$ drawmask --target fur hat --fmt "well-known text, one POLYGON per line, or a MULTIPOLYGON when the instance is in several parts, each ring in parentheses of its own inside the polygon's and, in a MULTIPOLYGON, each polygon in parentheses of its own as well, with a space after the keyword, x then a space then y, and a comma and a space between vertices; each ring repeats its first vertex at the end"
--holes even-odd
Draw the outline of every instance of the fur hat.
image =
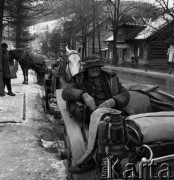
POLYGON ((86 69, 90 68, 91 67, 98 67, 96 66, 102 67, 103 66, 102 62, 98 57, 94 56, 90 57, 88 57, 85 62, 84 67, 86 69))

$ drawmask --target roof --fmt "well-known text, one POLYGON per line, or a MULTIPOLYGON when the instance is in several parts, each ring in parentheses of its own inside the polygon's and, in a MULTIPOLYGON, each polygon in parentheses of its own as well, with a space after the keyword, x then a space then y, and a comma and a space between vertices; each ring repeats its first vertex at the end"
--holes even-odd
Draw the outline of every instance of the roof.
MULTIPOLYGON (((172 16, 168 14, 164 14, 166 15, 160 16, 155 20, 148 23, 147 27, 140 27, 130 33, 126 35, 126 40, 130 39, 134 39, 138 40, 142 39, 146 39, 153 35, 154 34, 158 31, 160 30, 173 20, 174 20, 172 16)), ((104 42, 109 42, 113 41, 113 34, 112 36, 105 40, 104 42)))
POLYGON ((128 40, 134 39, 140 32, 146 28, 145 26, 140 26, 142 27, 137 27, 132 30, 131 32, 127 33, 125 39, 128 40))
MULTIPOLYGON (((127 34, 126 35, 125 41, 126 40, 134 39, 137 35, 138 34, 146 27, 141 27, 143 26, 139 27, 137 25, 137 28, 136 28, 129 33, 127 34)), ((113 35, 108 38, 109 39, 104 40, 104 42, 112 42, 113 40, 113 35)), ((118 41, 119 43, 119 40, 118 41)))
POLYGON ((147 22, 146 23, 147 20, 146 19, 141 17, 142 18, 135 16, 134 16, 123 14, 120 20, 120 25, 129 25, 142 26, 146 26, 147 22))
POLYGON ((113 41, 113 35, 108 38, 109 39, 104 40, 104 42, 109 42, 113 41))
MULTIPOLYGON (((123 14, 120 20, 119 26, 127 25, 130 26, 135 27, 135 30, 131 31, 130 33, 126 34, 126 40, 129 39, 136 37, 138 33, 142 31, 147 25, 147 19, 145 18, 132 16, 124 14, 123 14)), ((105 40, 103 41, 105 42, 109 42, 113 41, 113 34, 112 36, 105 40)))
POLYGON ((173 20, 173 17, 171 15, 167 14, 166 14, 162 16, 160 16, 155 20, 150 22, 145 29, 138 34, 135 38, 136 39, 146 39, 148 38, 155 33, 164 27, 173 20))
POLYGON ((105 48, 101 49, 101 51, 107 51, 108 49, 109 48, 105 48))
MULTIPOLYGON (((105 19, 99 19, 98 24, 100 26, 107 21, 111 20, 111 18, 107 18, 105 19)), ((88 34, 92 33, 93 31, 93 25, 91 22, 88 29, 88 34)), ((80 36, 82 35, 82 31, 81 31, 75 35, 80 36)), ((96 27, 97 29, 97 24, 95 25, 96 27)))

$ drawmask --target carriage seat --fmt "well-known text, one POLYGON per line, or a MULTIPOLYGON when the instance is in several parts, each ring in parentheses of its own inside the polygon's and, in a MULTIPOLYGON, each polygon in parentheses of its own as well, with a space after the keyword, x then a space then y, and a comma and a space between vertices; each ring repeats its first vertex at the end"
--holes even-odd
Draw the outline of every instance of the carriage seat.
POLYGON ((170 147, 173 147, 174 147, 174 135, 173 131, 174 127, 174 111, 169 111, 171 112, 165 111, 161 111, 163 112, 156 112, 146 113, 128 116, 126 120, 129 125, 134 125, 131 127, 133 127, 138 130, 137 131, 142 140, 142 144, 146 144, 150 146, 154 151, 154 155, 156 156, 160 156, 165 154, 166 153, 170 153, 170 147), (162 154, 159 151, 159 149, 165 149, 165 146, 168 150, 169 151, 162 154))
POLYGON ((152 112, 168 111, 172 111, 174 110, 174 106, 170 103, 172 102, 164 101, 162 99, 158 98, 153 95, 153 91, 154 93, 158 87, 158 86, 142 84, 131 84, 126 87, 128 90, 130 94, 130 99, 128 105, 124 108, 121 110, 127 113, 129 115, 145 113, 152 112))
POLYGON ((152 112, 151 106, 150 99, 147 95, 137 91, 129 91, 130 97, 130 99, 128 105, 122 109, 124 112, 125 110, 128 115, 139 114, 143 113, 152 112))

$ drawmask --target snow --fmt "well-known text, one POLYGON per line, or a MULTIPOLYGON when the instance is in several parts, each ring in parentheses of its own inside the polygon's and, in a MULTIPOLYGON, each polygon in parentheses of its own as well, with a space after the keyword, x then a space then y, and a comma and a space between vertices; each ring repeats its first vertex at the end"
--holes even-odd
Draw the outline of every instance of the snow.
POLYGON ((163 28, 166 25, 173 20, 172 16, 168 15, 170 14, 165 14, 164 16, 160 16, 159 18, 154 21, 149 22, 149 23, 145 29, 138 34, 135 38, 136 39, 146 39, 156 32, 163 28))
POLYGON ((60 20, 52 20, 54 21, 50 21, 37 24, 29 27, 29 30, 32 34, 37 33, 41 33, 47 31, 47 32, 51 32, 56 28, 60 26, 61 28, 60 20))
POLYGON ((71 15, 70 17, 63 17, 56 20, 49 21, 41 23, 39 23, 29 27, 29 30, 31 34, 37 33, 38 34, 44 32, 49 32, 49 33, 53 32, 54 29, 63 29, 63 24, 66 20, 67 21, 71 19, 71 15))
POLYGON ((112 36, 105 40, 103 41, 108 42, 113 41, 113 34, 112 36))

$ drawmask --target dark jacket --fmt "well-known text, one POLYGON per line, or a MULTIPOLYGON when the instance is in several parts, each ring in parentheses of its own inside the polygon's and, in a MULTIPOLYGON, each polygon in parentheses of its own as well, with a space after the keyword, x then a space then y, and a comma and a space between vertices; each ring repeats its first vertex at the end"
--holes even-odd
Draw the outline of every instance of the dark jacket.
POLYGON ((9 61, 8 51, 3 51, 2 54, 2 72, 3 78, 11 78, 10 68, 9 61))
MULTIPOLYGON (((123 87, 116 74, 117 73, 110 73, 103 71, 101 71, 101 83, 105 94, 107 98, 107 99, 114 98, 114 99, 117 103, 115 104, 117 104, 115 108, 118 109, 120 109, 124 107, 128 104, 130 96, 129 93, 126 88, 123 87), (110 84, 111 79, 111 75, 113 80, 114 80, 113 86, 111 89, 111 82, 110 84), (114 89, 114 93, 113 94, 112 89, 114 89)), ((62 94, 63 99, 66 101, 70 101, 73 106, 73 104, 74 101, 82 101, 82 93, 86 92, 90 94, 92 97, 93 92, 91 91, 94 91, 95 87, 91 84, 91 88, 89 88, 85 87, 88 81, 86 78, 82 78, 82 80, 72 80, 71 83, 67 84, 64 88, 62 94)))

